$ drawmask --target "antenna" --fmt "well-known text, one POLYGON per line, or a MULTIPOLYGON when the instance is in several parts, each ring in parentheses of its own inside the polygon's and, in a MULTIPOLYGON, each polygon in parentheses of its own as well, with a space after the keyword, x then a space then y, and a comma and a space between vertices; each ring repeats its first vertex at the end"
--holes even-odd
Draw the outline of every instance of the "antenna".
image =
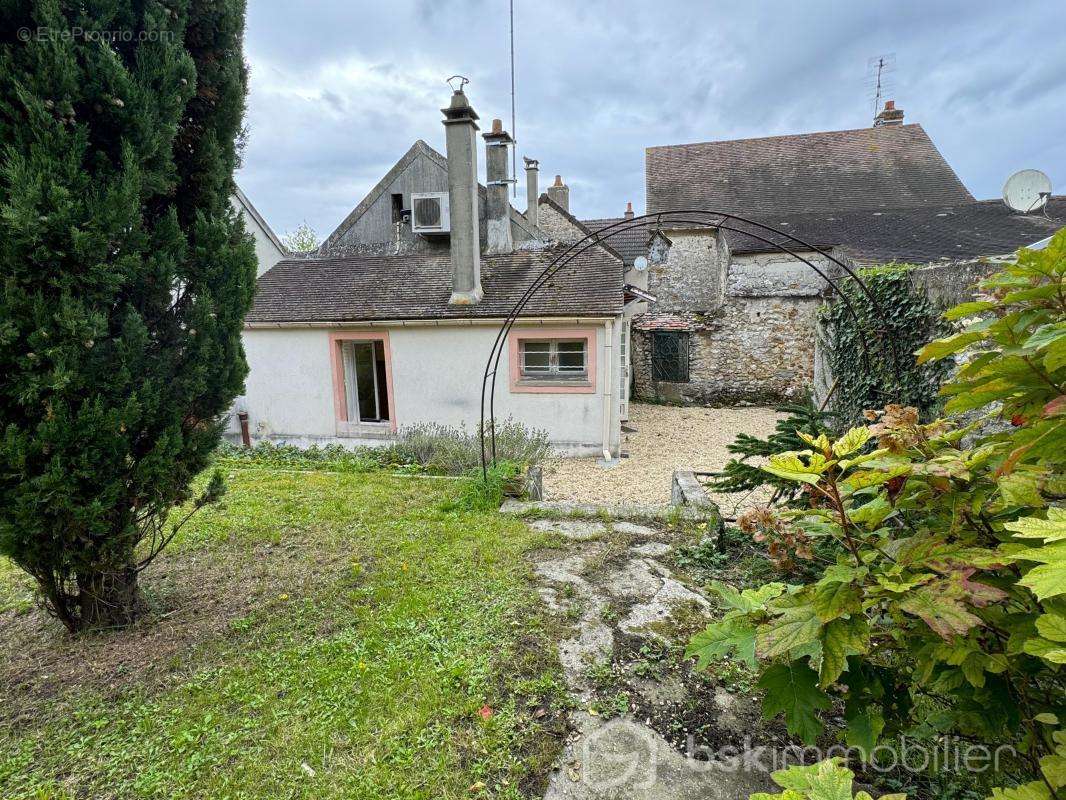
POLYGON ((868 90, 873 95, 873 114, 875 118, 881 109, 883 98, 888 94, 892 87, 892 76, 896 69, 896 53, 888 53, 869 58, 867 64, 867 75, 866 82, 868 90))
POLYGON ((512 147, 512 184, 513 196, 517 198, 517 140, 516 117, 515 88, 515 59, 514 36, 514 0, 510 0, 509 8, 510 12, 510 69, 511 91, 511 107, 512 115, 511 136, 515 143, 512 147))
POLYGON ((1003 198, 1005 203, 1010 209, 1024 214, 1043 209, 1051 195, 1052 185, 1048 176, 1041 171, 1033 169, 1025 169, 1015 173, 1008 178, 1003 189, 1003 198))

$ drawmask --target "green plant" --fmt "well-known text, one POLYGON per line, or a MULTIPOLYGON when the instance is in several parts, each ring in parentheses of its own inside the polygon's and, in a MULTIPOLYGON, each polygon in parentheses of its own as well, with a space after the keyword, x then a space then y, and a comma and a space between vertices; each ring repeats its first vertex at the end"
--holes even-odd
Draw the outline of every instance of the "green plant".
POLYGON ((472 511, 480 511, 495 510, 499 508, 508 489, 522 474, 520 466, 512 462, 502 461, 489 467, 487 473, 483 475, 481 469, 474 469, 464 481, 458 497, 444 503, 443 508, 447 511, 461 510, 472 511))
POLYGON ((836 439, 805 436, 806 450, 772 456, 764 470, 807 487, 812 506, 777 510, 777 520, 811 538, 833 540, 840 552, 816 579, 793 587, 778 583, 742 592, 720 584, 714 587, 731 610, 692 641, 689 652, 703 665, 726 654, 761 663, 766 715, 784 714, 789 731, 810 743, 823 732, 822 715, 838 702, 843 707, 847 743, 869 753, 879 738, 919 726, 930 733, 1013 745, 1027 762, 1026 782, 1016 789, 997 791, 996 798, 1050 800, 1066 782, 1066 701, 1066 511, 1059 505, 1066 494, 1066 234, 1063 230, 1042 252, 1021 251, 1016 262, 982 283, 982 296, 947 313, 951 321, 979 315, 959 333, 923 347, 918 362, 946 358, 968 347, 972 358, 943 389, 948 415, 985 409, 983 417, 964 426, 945 419, 923 424, 916 409, 892 404, 836 439))
MULTIPOLYGON (((204 468, 221 435, 219 419, 242 389, 247 369, 241 346, 242 323, 255 291, 255 248, 230 200, 247 82, 242 52, 243 0, 162 4, 117 0, 101 4, 42 3, 14 0, 0 10, 3 30, 129 32, 132 39, 109 41, 87 35, 7 37, 0 46, 0 380, 0 550, 36 580, 45 605, 69 630, 128 624, 145 608, 137 577, 175 534, 167 519, 175 505, 189 501, 191 480, 204 468)), ((192 508, 217 500, 222 484, 214 480, 192 508)))
MULTIPOLYGON (((777 794, 757 793, 750 795, 750 800, 852 800, 874 800, 866 791, 860 791, 853 795, 853 785, 854 773, 842 765, 842 760, 834 757, 809 766, 795 766, 772 773, 771 778, 786 791, 777 794)), ((902 794, 881 795, 880 800, 906 800, 906 795, 902 794)))
POLYGON ((837 425, 845 427, 858 421, 864 409, 879 408, 890 402, 917 408, 923 420, 935 416, 940 405, 937 392, 941 383, 951 371, 952 363, 919 364, 912 354, 927 343, 950 332, 951 328, 941 317, 939 311, 922 290, 913 286, 909 277, 914 265, 892 264, 860 270, 858 274, 868 289, 873 300, 851 279, 841 283, 842 298, 824 306, 821 313, 822 339, 830 372, 837 383, 832 399, 832 409, 838 412, 837 425))
POLYGON ((775 432, 764 440, 750 434, 740 433, 727 448, 729 452, 740 457, 728 461, 721 472, 715 473, 708 486, 718 492, 748 492, 765 485, 773 486, 776 498, 794 499, 798 492, 796 484, 763 471, 753 459, 761 460, 775 454, 802 449, 805 445, 798 433, 803 433, 813 436, 829 431, 835 414, 817 409, 808 398, 807 403, 781 406, 775 410, 788 415, 775 423, 775 432))
MULTIPOLYGON (((455 427, 431 423, 420 423, 401 429, 398 443, 391 448, 397 459, 406 463, 415 463, 432 472, 455 475, 464 474, 481 467, 481 442, 478 430, 469 431, 462 425, 455 427)), ((550 449, 547 433, 541 430, 531 429, 520 423, 510 419, 496 426, 496 453, 498 461, 508 461, 523 465, 539 465, 547 456, 550 449)))

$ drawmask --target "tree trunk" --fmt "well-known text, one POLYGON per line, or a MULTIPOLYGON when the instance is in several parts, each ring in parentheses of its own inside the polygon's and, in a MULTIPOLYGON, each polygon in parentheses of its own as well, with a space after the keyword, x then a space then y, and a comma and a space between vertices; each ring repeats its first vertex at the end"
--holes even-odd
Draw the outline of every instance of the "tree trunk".
POLYGON ((100 627, 119 627, 131 624, 144 612, 146 606, 138 584, 138 572, 132 565, 115 571, 83 573, 77 576, 79 613, 77 627, 81 629, 100 627))

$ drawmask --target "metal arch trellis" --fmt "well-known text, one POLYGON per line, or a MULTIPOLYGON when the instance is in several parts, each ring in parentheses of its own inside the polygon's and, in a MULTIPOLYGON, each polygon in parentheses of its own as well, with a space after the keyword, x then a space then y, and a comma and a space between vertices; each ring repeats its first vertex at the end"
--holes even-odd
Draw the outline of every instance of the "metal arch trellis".
MULTIPOLYGON (((778 252, 788 255, 808 266, 834 290, 858 325, 863 323, 847 296, 829 275, 790 246, 760 235, 765 232, 787 239, 789 244, 823 256, 842 270, 861 290, 882 322, 885 318, 884 312, 874 295, 851 267, 830 253, 790 233, 741 216, 724 212, 693 209, 650 214, 624 219, 593 232, 571 244, 550 262, 517 300, 499 328, 484 370, 481 390, 479 430, 483 476, 487 476, 488 463, 496 461, 495 402, 496 376, 508 334, 529 302, 552 277, 585 252, 623 232, 643 228, 662 230, 664 224, 693 226, 739 233, 771 246, 778 252), (728 222, 737 222, 759 229, 760 233, 733 226, 728 222), (486 425, 486 394, 488 401, 488 425, 486 425), (486 433, 490 439, 486 448, 486 433)), ((902 383, 900 357, 895 341, 889 336, 888 342, 897 387, 902 383)), ((859 339, 865 366, 870 367, 869 351, 865 339, 859 339)))

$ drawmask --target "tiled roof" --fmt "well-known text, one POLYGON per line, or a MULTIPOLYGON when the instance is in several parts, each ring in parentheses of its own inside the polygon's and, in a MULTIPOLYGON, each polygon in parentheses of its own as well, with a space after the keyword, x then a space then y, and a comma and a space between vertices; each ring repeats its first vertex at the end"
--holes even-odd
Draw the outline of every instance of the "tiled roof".
POLYGON ((918 124, 784 136, 653 147, 646 149, 647 212, 693 209, 721 211, 745 215, 791 212, 811 212, 943 205, 970 202, 974 199, 918 124))
MULTIPOLYGON (((758 217, 757 221, 793 235, 817 247, 841 246, 859 262, 884 262, 893 261, 923 263, 945 259, 955 260, 1011 254, 1022 246, 1030 245, 1066 226, 1066 197, 1051 197, 1043 213, 1020 214, 1012 211, 998 200, 919 208, 767 215, 758 217)), ((767 252, 775 248, 742 234, 726 232, 732 253, 767 252)), ((780 242, 793 249, 801 249, 771 233, 758 231, 759 235, 780 242)))
MULTIPOLYGON (((620 229, 605 241, 620 254, 624 261, 626 267, 631 267, 635 258, 640 255, 646 255, 651 231, 647 228, 634 227, 620 229)), ((583 225, 592 231, 597 232, 611 225, 624 221, 625 218, 606 218, 598 219, 582 220, 583 225)))
POLYGON ((667 314, 654 314, 646 313, 633 318, 632 327, 637 330, 648 331, 664 330, 679 331, 693 331, 699 327, 694 320, 682 316, 667 314))
MULTIPOLYGON (((483 301, 475 306, 449 306, 451 287, 450 259, 447 253, 416 253, 394 256, 328 257, 282 261, 259 278, 254 305, 246 320, 251 324, 302 322, 347 322, 379 320, 505 317, 519 297, 564 248, 556 247, 537 250, 517 250, 509 255, 481 257, 483 301)), ((623 282, 617 259, 595 247, 577 257, 550 279, 528 304, 522 316, 607 316, 621 313, 623 301, 623 282)))

